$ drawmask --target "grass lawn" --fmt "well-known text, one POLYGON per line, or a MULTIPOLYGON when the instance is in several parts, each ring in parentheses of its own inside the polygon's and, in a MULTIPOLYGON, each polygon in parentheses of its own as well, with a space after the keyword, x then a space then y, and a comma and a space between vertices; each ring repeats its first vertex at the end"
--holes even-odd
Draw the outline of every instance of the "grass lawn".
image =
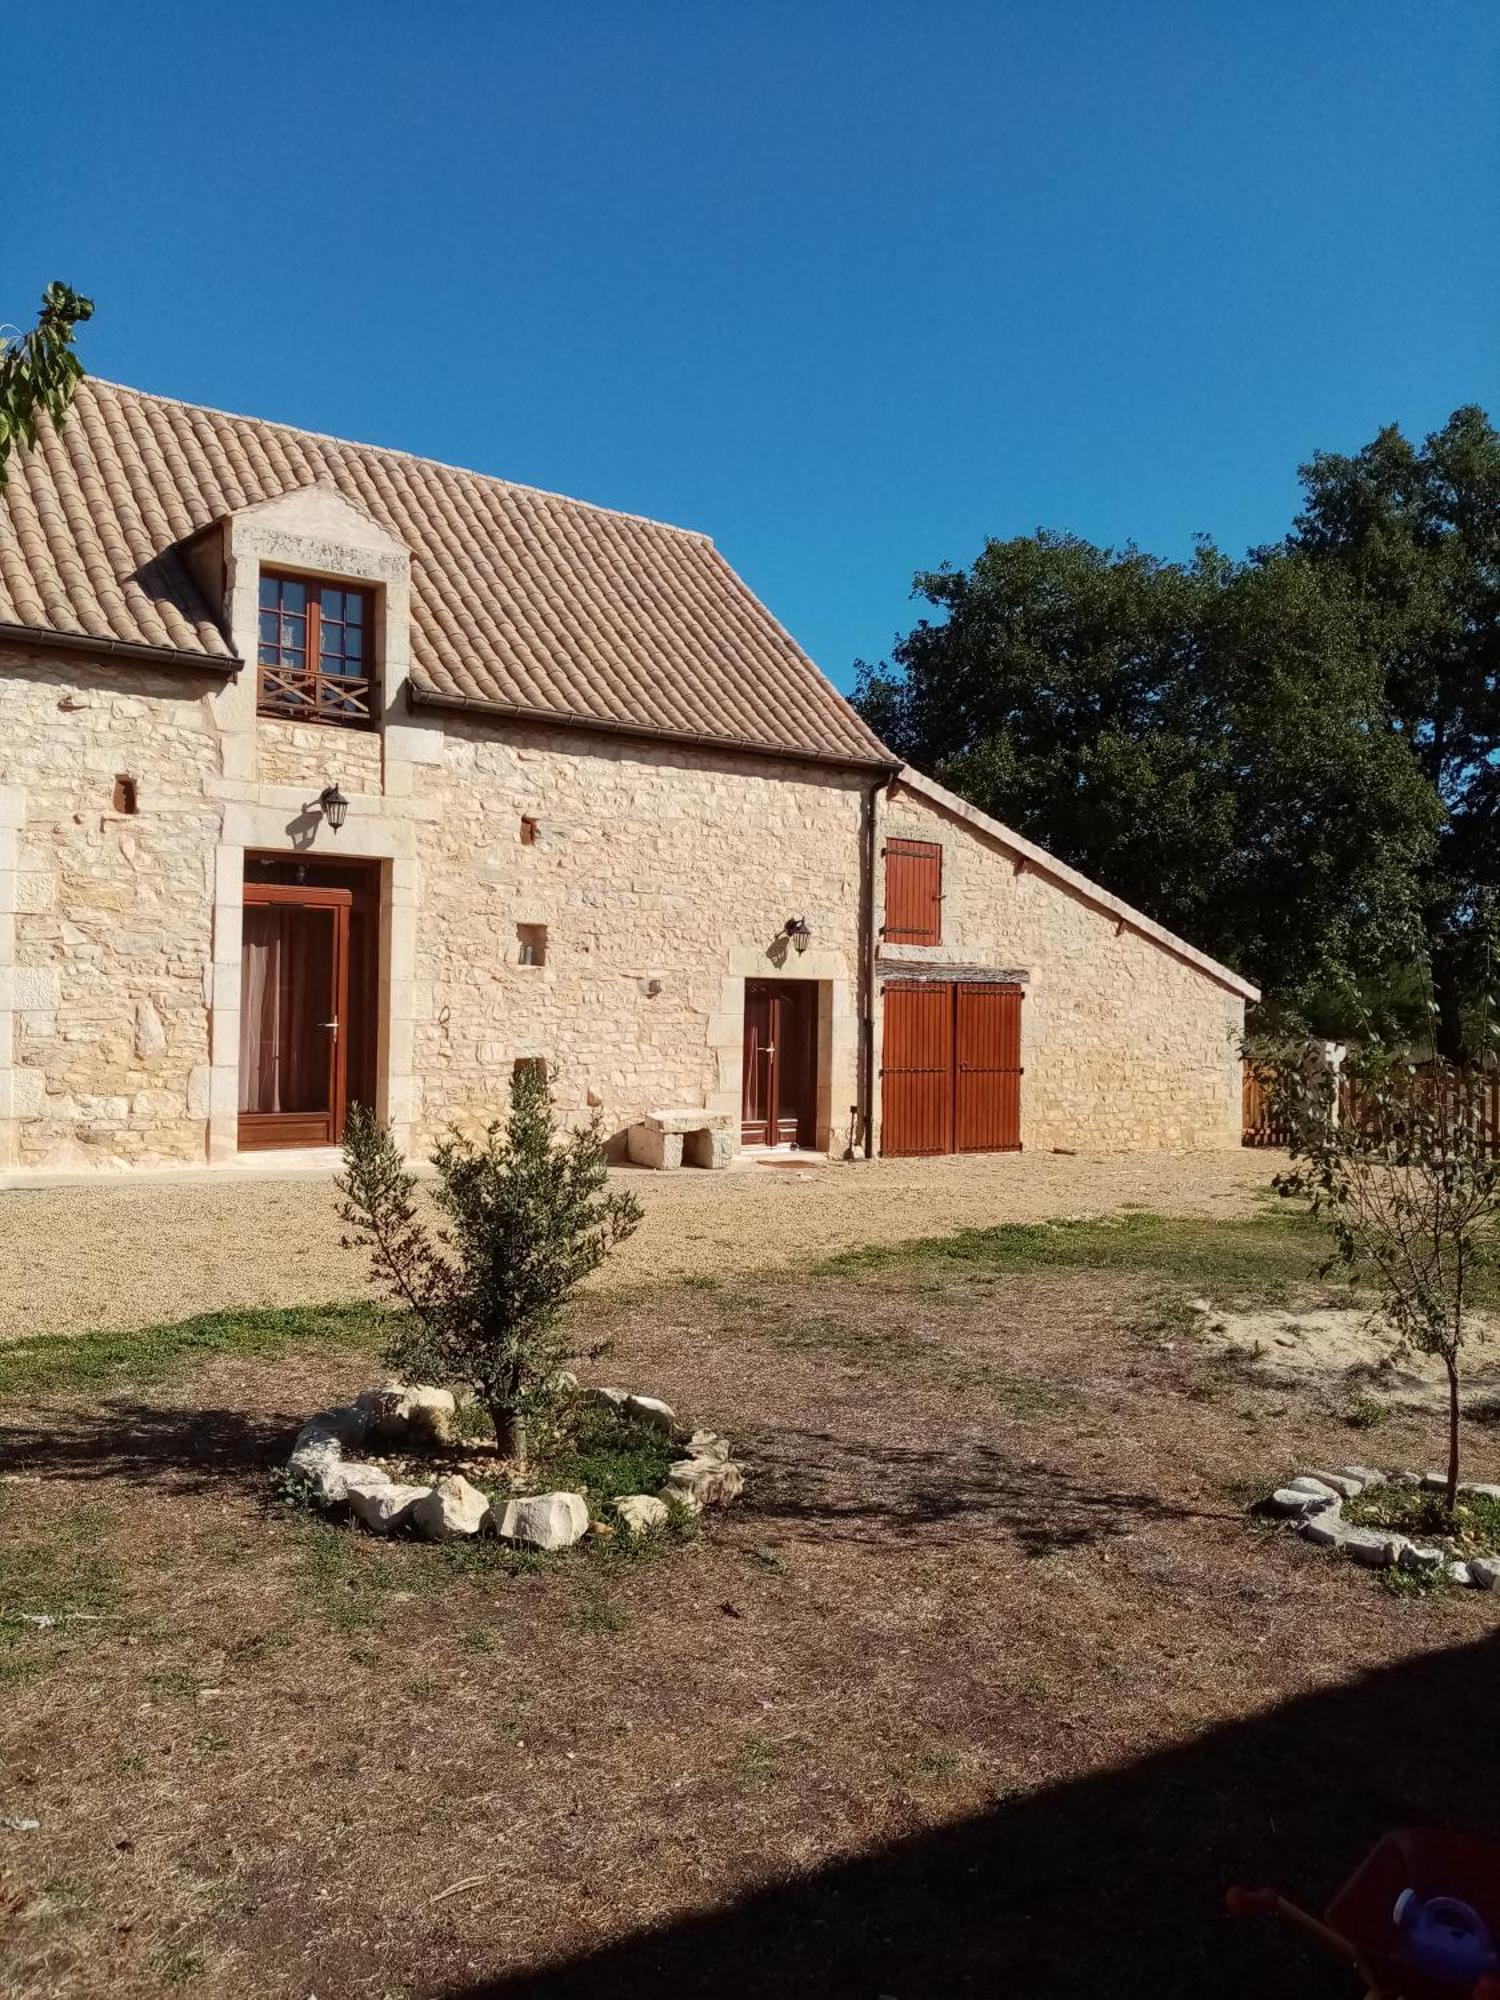
MULTIPOLYGON (((383 1543, 274 1504, 268 1478, 303 1416, 372 1376, 384 1321, 373 1308, 219 1315, 140 1335, 19 1343, 0 1357, 0 1993, 357 2000, 691 1994, 777 1996, 1340 1995, 1350 1984, 1295 1944, 1219 1915, 1228 1881, 1265 1879, 1318 1903, 1386 1826, 1432 1817, 1500 1833, 1494 1750, 1496 1600, 1473 1592, 1412 1600, 1245 1517, 1250 1496, 1306 1463, 1433 1461, 1436 1425, 1397 1410, 1370 1437, 1339 1393, 1289 1401, 1202 1348, 1185 1301, 1292 1301, 1317 1288, 1318 1237, 1275 1212, 1253 1222, 1187 1223, 1134 1214, 1115 1223, 1005 1228, 835 1258, 801 1272, 592 1296, 587 1330, 616 1344, 596 1374, 653 1392, 732 1437, 751 1481, 745 1502, 651 1561, 583 1554, 516 1565, 473 1550, 383 1543)), ((1472 1477, 1496 1478, 1500 1439, 1479 1427, 1468 1440, 1472 1477)))

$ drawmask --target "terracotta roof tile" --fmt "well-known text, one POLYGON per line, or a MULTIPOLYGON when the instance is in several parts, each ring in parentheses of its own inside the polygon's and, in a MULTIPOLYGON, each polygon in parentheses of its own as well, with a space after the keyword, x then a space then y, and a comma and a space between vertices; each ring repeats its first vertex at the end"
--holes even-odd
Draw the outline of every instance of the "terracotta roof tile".
POLYGON ((183 544, 223 515, 317 481, 331 484, 413 552, 412 688, 417 699, 457 701, 481 709, 769 749, 837 762, 890 763, 889 754, 704 536, 415 457, 181 403, 91 379, 82 385, 61 434, 44 425, 35 448, 17 453, 0 504, 0 624, 72 637, 122 641, 227 663, 232 651, 184 556, 183 544))

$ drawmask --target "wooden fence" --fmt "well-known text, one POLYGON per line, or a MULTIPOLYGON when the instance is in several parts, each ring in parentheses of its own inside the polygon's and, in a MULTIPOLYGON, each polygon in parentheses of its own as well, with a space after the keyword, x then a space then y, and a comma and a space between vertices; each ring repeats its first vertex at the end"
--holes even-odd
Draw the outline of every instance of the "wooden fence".
MULTIPOLYGON (((1488 1158, 1500 1157, 1500 1072, 1461 1071, 1449 1074, 1444 1082, 1426 1065, 1417 1066, 1417 1087, 1427 1086, 1432 1093, 1443 1087, 1445 1101, 1438 1105, 1433 1097, 1440 1125, 1449 1121, 1471 1123, 1478 1131, 1482 1150, 1488 1158)), ((1272 1107, 1269 1075, 1246 1061, 1242 1079, 1242 1144, 1247 1147, 1283 1148, 1289 1144, 1291 1135, 1286 1119, 1272 1107)), ((1358 1126, 1370 1115, 1359 1083, 1346 1076, 1339 1080, 1339 1121, 1358 1126)))

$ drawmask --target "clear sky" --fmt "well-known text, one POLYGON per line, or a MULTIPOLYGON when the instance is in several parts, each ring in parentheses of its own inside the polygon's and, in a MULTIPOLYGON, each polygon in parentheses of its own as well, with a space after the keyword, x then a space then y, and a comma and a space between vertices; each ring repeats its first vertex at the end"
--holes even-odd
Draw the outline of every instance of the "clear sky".
POLYGON ((0 318, 25 323, 54 275, 98 299, 81 348, 92 372, 161 392, 411 450, 706 530, 834 678, 847 685, 856 656, 879 657, 911 616, 911 573, 1043 524, 1179 556, 1202 529, 1236 552, 1286 527, 1298 462, 1316 448, 1354 449, 1387 420, 1424 432, 1465 400, 1500 408, 1500 8, 1491 0, 752 0, 253 0, 235 5, 73 0, 65 7, 10 6, 0 27, 0 117, 8 187, 0 207, 0 318))

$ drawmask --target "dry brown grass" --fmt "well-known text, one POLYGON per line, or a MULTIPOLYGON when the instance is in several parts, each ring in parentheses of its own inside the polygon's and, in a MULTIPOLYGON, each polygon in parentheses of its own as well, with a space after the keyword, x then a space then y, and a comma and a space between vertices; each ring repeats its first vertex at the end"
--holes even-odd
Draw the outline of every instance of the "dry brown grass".
MULTIPOLYGON (((1246 1522, 1249 1493, 1299 1463, 1369 1455, 1329 1402, 1294 1402, 1223 1367, 1181 1331, 1177 1294, 1137 1274, 1047 1272, 995 1280, 915 1267, 670 1290, 602 1305, 615 1377, 651 1387, 735 1438, 751 1472, 748 1502, 649 1567, 571 1560, 518 1576, 325 1527, 267 1506, 265 1477, 303 1413, 349 1388, 358 1369, 336 1349, 253 1363, 221 1359, 189 1381, 7 1413, 0 1529, 14 1611, 70 1603, 95 1615, 27 1634, 7 1659, 0 1816, 40 1820, 38 1832, 1 1831, 6 1994, 377 2000, 466 1991, 802 1880, 873 1852, 898 1855, 1204 1742, 1216 1730, 1487 1634, 1495 1607, 1479 1597, 1396 1603, 1371 1579, 1246 1522)), ((566 1991, 770 1993, 1079 1992, 1338 1992, 1338 1984, 1265 1984, 1197 1896, 1180 1909, 1181 1984, 1119 1940, 1107 1984, 1069 1983, 1095 1944, 1024 1933, 1030 1984, 1006 1986, 1000 1956, 954 1963, 920 1874, 880 1896, 857 1926, 894 1983, 832 1968, 829 1938, 854 1907, 806 1900, 758 1972, 707 1937, 691 1967, 660 1946, 566 1991)), ((1181 1816, 1182 1866, 1233 1873, 1241 1822, 1275 1849, 1260 1808, 1182 1778, 1120 1824, 1082 1791, 1070 1834, 1038 1831, 1021 1849, 1083 1916, 1094 1883, 1181 1816)), ((1426 1430, 1398 1413, 1380 1435, 1381 1456, 1423 1457, 1426 1430)), ((1338 1780, 1316 1784, 1340 1856, 1338 1780)), ((950 1858, 943 1875, 972 1916, 965 1867, 950 1858)))

